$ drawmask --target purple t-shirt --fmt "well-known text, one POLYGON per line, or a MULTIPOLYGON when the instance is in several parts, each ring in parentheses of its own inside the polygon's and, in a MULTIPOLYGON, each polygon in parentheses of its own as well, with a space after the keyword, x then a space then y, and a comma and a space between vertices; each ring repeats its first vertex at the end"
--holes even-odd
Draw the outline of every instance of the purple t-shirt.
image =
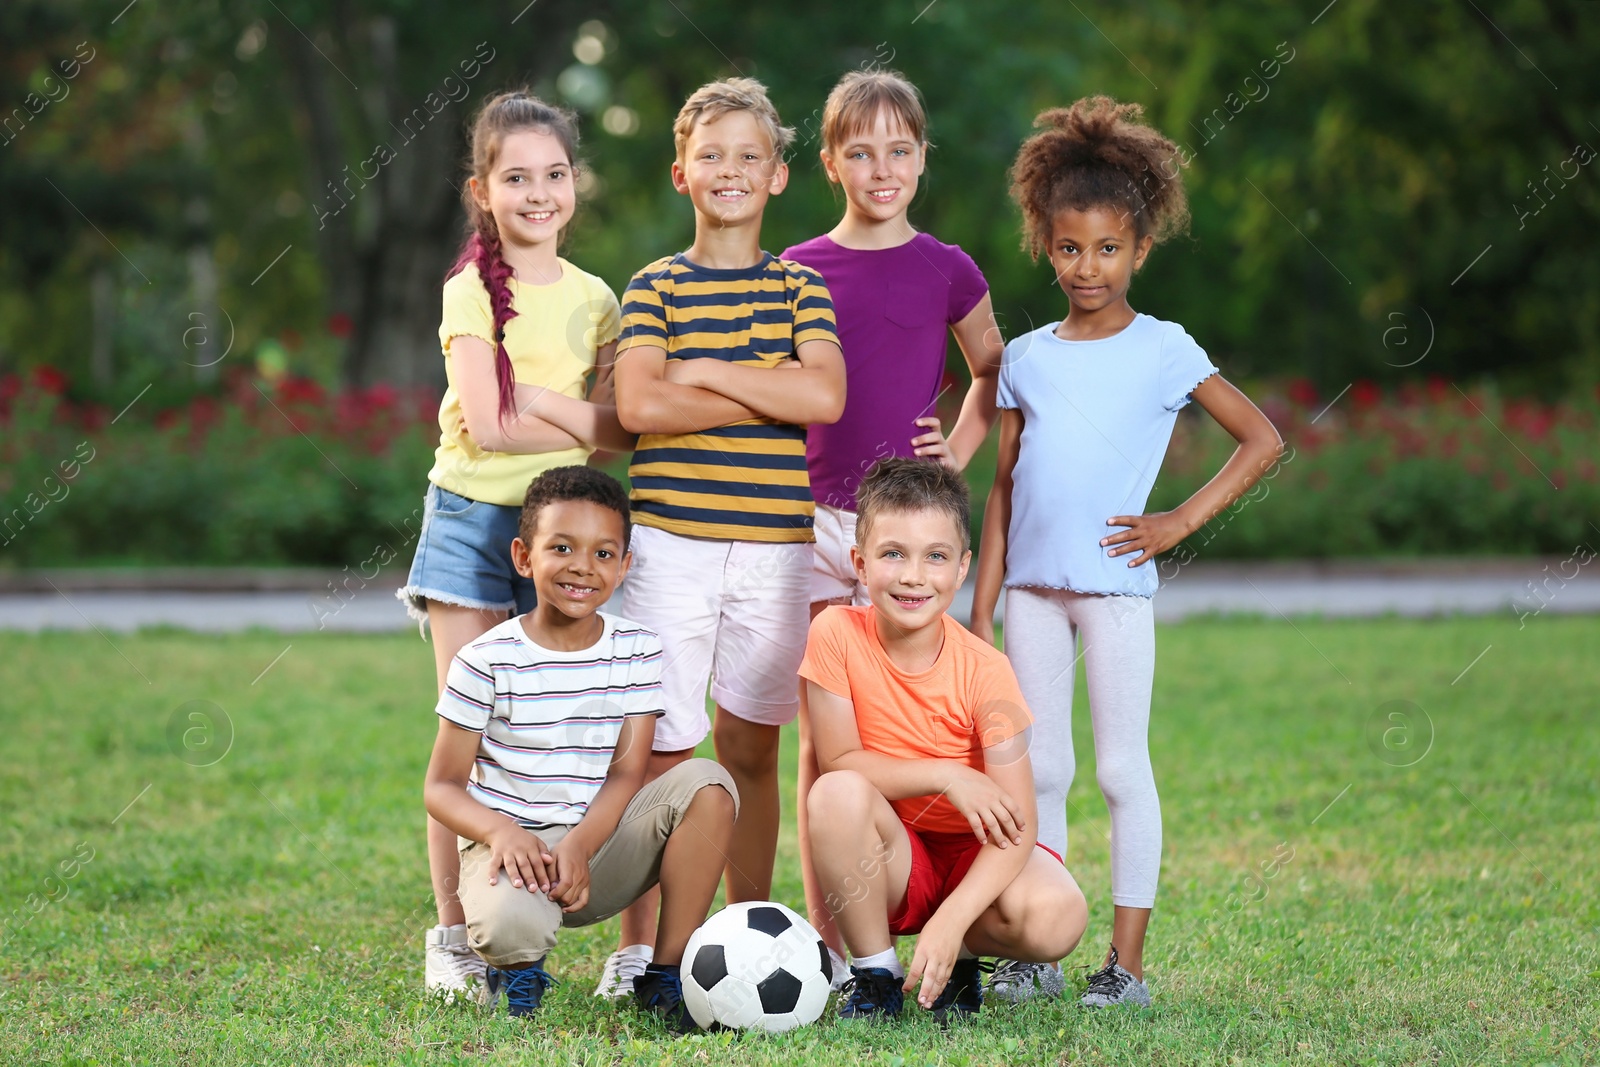
POLYGON ((781 257, 819 270, 833 298, 837 329, 847 371, 846 403, 842 417, 834 424, 808 427, 807 458, 812 491, 818 503, 854 512, 856 489, 874 462, 890 456, 912 456, 911 438, 927 431, 915 425, 915 418, 937 414, 935 403, 945 369, 948 327, 966 317, 989 291, 986 280, 970 256, 956 246, 944 244, 924 232, 894 249, 848 250, 824 234, 785 250, 781 257))

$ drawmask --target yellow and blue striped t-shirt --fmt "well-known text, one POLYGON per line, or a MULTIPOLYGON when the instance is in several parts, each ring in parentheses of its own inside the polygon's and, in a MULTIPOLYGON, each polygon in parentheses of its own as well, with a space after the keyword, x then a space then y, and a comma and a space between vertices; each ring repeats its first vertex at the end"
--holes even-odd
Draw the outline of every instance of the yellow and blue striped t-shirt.
MULTIPOLYGON (((804 427, 762 418, 688 434, 642 434, 629 470, 635 522, 674 533, 705 538, 779 543, 811 541, 814 506, 807 471, 804 427)), ((832 302, 821 275, 813 269, 765 254, 756 267, 712 270, 693 263, 681 253, 655 261, 634 275, 624 295, 618 357, 637 346, 665 348, 669 359, 707 358, 775 368, 807 340, 837 341, 832 302)))

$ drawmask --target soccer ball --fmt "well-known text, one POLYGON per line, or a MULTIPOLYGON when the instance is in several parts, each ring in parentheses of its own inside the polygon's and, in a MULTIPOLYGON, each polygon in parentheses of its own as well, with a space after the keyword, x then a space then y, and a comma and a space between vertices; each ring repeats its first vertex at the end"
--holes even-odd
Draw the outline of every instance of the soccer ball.
POLYGON ((682 965, 683 1000, 698 1026, 709 1029, 715 1024, 734 1029, 757 1028, 779 1033, 814 1021, 822 1014, 829 994, 832 968, 827 947, 813 927, 789 908, 774 902, 753 902, 730 905, 712 916, 689 938, 682 965))

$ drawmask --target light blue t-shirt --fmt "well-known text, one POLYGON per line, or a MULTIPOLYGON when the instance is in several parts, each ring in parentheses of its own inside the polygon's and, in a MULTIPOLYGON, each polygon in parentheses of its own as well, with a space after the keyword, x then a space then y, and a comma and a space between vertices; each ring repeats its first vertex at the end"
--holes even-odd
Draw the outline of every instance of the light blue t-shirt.
POLYGON ((1153 559, 1133 569, 1126 565, 1137 553, 1111 558, 1099 539, 1123 528, 1106 526, 1109 517, 1142 514, 1167 449, 1178 411, 1188 403, 1196 386, 1218 370, 1181 326, 1139 313, 1118 335, 1091 341, 1064 341, 1056 336, 1054 323, 1012 340, 1005 348, 998 389, 998 407, 1022 411, 1024 425, 1013 480, 1005 585, 1067 589, 1082 593, 1153 596, 1160 582, 1153 559))

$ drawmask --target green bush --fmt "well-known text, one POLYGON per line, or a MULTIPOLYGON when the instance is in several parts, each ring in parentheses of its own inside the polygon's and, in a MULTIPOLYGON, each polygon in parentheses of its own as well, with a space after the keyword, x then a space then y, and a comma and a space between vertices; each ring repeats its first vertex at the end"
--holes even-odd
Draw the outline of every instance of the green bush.
MULTIPOLYGON (((1590 522, 1600 516, 1600 482, 1597 478, 1596 428, 1600 407, 1591 399, 1554 405, 1503 399, 1487 389, 1466 391, 1439 379, 1386 396, 1362 382, 1330 408, 1301 382, 1289 384, 1288 395, 1265 393, 1260 403, 1285 439, 1286 451, 1275 470, 1184 544, 1198 558, 1308 558, 1488 554, 1565 553, 1600 533, 1590 522)), ((1148 508, 1162 511, 1176 506, 1218 470, 1232 451, 1234 441, 1201 411, 1184 412, 1148 508)))
MULTIPOLYGON (((407 559, 436 439, 437 394, 380 387, 330 396, 304 380, 283 381, 267 393, 246 378, 233 381, 225 392, 167 410, 133 408, 121 415, 69 401, 60 378, 42 372, 29 381, 0 380, 0 567, 164 564, 356 566, 386 545, 407 559)), ((1328 409, 1303 381, 1263 391, 1259 401, 1286 439, 1286 455, 1268 477, 1176 551, 1178 559, 1560 553, 1600 536, 1595 397, 1548 406, 1436 381, 1388 397, 1360 382, 1328 409)), ((1234 442, 1201 411, 1183 413, 1150 504, 1151 511, 1174 507, 1222 467, 1234 442)), ((994 469, 992 440, 968 468, 980 510, 994 469)), ((622 475, 626 464, 615 459, 607 468, 622 475)))

